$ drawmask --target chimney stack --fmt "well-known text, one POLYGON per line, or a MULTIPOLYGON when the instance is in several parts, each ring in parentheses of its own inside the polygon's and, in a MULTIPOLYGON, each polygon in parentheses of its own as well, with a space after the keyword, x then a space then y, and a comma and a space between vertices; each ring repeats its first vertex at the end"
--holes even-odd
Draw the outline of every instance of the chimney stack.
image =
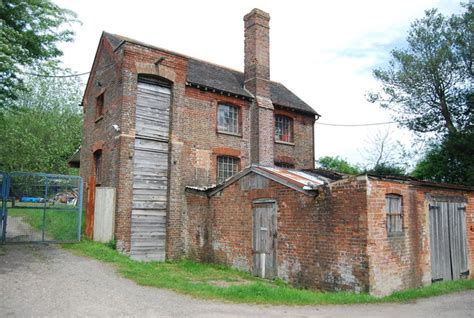
POLYGON ((274 166, 274 120, 273 105, 270 98, 270 70, 269 47, 269 27, 270 15, 259 9, 254 9, 244 17, 245 29, 245 44, 244 87, 255 97, 250 109, 251 121, 251 147, 250 160, 252 164, 258 164, 270 166, 274 166))

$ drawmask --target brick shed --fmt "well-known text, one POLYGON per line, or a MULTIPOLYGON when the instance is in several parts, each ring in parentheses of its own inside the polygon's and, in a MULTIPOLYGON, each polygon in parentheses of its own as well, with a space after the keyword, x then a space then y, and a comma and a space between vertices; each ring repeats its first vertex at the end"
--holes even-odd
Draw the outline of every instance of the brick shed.
POLYGON ((298 171, 281 168, 252 165, 218 186, 210 188, 188 187, 186 197, 189 214, 188 231, 190 255, 198 259, 226 264, 268 278, 279 277, 295 285, 326 290, 345 290, 369 292, 375 295, 385 295, 397 290, 426 285, 434 281, 474 277, 471 268, 474 263, 474 193, 472 189, 452 185, 423 182, 411 179, 368 176, 344 177, 315 170, 298 171))

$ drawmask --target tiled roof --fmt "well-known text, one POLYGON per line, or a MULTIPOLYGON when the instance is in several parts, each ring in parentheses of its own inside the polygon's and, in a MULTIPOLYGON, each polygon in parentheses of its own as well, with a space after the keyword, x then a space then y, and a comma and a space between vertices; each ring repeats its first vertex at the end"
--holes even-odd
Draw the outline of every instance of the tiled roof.
MULTIPOLYGON (((122 36, 104 32, 104 34, 110 42, 114 49, 124 42, 129 42, 138 45, 144 46, 153 49, 157 49, 188 58, 187 82, 199 85, 250 98, 254 97, 249 92, 244 89, 244 73, 211 63, 192 58, 185 55, 166 50, 122 36)), ((273 104, 319 116, 317 112, 283 85, 277 82, 270 82, 270 95, 273 104)))

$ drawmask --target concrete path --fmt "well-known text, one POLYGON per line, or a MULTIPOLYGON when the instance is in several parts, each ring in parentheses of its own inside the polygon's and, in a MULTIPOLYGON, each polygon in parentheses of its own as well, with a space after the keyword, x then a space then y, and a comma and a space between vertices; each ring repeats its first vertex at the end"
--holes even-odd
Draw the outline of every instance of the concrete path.
POLYGON ((53 246, 39 245, 7 245, 0 248, 0 317, 118 317, 132 316, 139 317, 398 317, 474 317, 474 291, 466 292, 422 300, 407 304, 358 305, 346 306, 301 306, 297 307, 230 304, 214 301, 203 301, 164 290, 139 286, 129 280, 120 277, 112 266, 90 259, 73 255, 69 252, 53 246))

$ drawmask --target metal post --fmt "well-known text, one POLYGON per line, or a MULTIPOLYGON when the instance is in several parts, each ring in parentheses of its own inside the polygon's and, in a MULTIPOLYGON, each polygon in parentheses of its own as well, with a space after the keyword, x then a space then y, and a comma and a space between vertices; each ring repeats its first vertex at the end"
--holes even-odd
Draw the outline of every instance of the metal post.
POLYGON ((265 278, 265 269, 266 253, 262 253, 260 254, 261 258, 260 256, 261 266, 261 277, 264 278, 265 278))
POLYGON ((9 176, 6 172, 5 174, 2 174, 2 184, 3 182, 2 191, 2 220, 3 218, 2 227, 2 234, 0 238, 2 245, 5 241, 6 237, 7 215, 8 216, 7 204, 9 195, 9 176))
POLYGON ((82 215, 82 210, 83 190, 83 186, 84 186, 82 177, 79 177, 79 194, 77 206, 78 210, 79 218, 78 216, 77 233, 77 241, 80 241, 81 239, 81 235, 82 215))
POLYGON ((46 241, 45 240, 45 235, 46 219, 46 215, 48 196, 48 177, 46 177, 45 182, 45 194, 43 210, 43 217, 42 236, 42 242, 46 241))

